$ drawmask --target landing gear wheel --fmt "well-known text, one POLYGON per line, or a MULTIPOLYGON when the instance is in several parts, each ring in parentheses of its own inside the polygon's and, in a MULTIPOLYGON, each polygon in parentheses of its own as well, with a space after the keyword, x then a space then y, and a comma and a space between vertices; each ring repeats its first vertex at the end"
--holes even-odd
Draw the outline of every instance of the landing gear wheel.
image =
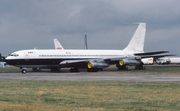
POLYGON ((71 67, 70 72, 79 72, 79 69, 77 68, 72 68, 71 67))
POLYGON ((135 66, 135 70, 144 70, 145 68, 143 65, 143 63, 140 64, 135 66))
POLYGON ((24 74, 26 74, 27 70, 26 69, 22 69, 21 73, 22 72, 24 74))
POLYGON ((60 70, 60 68, 51 68, 51 72, 59 72, 60 70))
POLYGON ((95 68, 91 69, 87 69, 87 72, 97 72, 101 69, 95 68))
POLYGON ((128 70, 128 67, 124 66, 120 66, 119 65, 118 70, 128 70))
POLYGON ((40 68, 32 68, 33 73, 34 72, 36 72, 40 71, 40 68))

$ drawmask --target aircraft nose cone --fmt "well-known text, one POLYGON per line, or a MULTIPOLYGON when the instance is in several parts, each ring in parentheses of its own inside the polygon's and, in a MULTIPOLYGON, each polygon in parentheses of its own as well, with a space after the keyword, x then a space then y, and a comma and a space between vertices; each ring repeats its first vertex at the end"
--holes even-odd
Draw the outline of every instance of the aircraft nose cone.
POLYGON ((4 60, 7 64, 8 60, 5 58, 4 59, 4 60))
POLYGON ((9 63, 9 61, 8 57, 5 58, 4 56, 4 61, 7 63, 9 63))

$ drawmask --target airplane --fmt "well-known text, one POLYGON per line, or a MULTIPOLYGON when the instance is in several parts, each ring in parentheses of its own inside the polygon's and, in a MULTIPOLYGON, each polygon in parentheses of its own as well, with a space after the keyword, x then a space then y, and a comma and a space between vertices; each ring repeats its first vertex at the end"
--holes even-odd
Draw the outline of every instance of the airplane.
POLYGON ((60 43, 57 39, 53 39, 55 48, 57 50, 64 50, 64 49, 60 43))
POLYGON ((178 56, 174 57, 166 57, 158 58, 155 62, 155 64, 163 65, 166 64, 180 64, 180 57, 176 57, 178 56))
POLYGON ((5 56, 2 56, 0 52, 0 62, 5 62, 5 56))
POLYGON ((2 55, 1 54, 0 52, 0 62, 4 62, 4 59, 2 55))
POLYGON ((0 55, 0 68, 8 67, 10 65, 7 65, 5 61, 5 57, 1 55, 1 52, 0 55))
POLYGON ((139 25, 134 34, 128 45, 122 50, 83 50, 85 49, 77 50, 60 50, 62 51, 54 50, 48 50, 44 49, 40 50, 36 49, 22 50, 11 53, 10 55, 5 58, 5 61, 10 65, 16 66, 22 68, 21 72, 24 74, 27 72, 27 68, 40 67, 56 69, 65 68, 67 67, 70 68, 70 72, 79 72, 79 68, 86 68, 88 72, 96 72, 102 70, 102 69, 116 64, 116 66, 119 70, 123 69, 127 69, 126 65, 135 65, 137 70, 138 69, 143 69, 143 64, 141 60, 141 58, 146 58, 151 56, 151 57, 157 54, 166 53, 170 51, 162 51, 148 52, 144 52, 144 44, 146 28, 146 23, 139 23, 139 25))
POLYGON ((154 58, 152 57, 148 58, 141 59, 141 61, 142 61, 144 65, 152 65, 154 62, 154 58))

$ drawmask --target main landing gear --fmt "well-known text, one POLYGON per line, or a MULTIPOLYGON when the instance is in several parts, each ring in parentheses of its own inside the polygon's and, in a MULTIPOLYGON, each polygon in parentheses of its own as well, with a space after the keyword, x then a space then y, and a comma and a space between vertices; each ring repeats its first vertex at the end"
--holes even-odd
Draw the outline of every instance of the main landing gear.
POLYGON ((32 70, 33 72, 37 72, 41 70, 40 68, 36 67, 37 68, 32 68, 32 70))
POLYGON ((145 68, 143 65, 142 61, 140 64, 135 66, 135 70, 144 70, 145 68))
POLYGON ((142 65, 137 65, 136 67, 135 65, 135 70, 144 70, 146 68, 142 65))
POLYGON ((79 69, 77 68, 72 68, 71 67, 70 72, 79 72, 79 69))
POLYGON ((102 72, 102 69, 98 68, 94 68, 90 69, 87 69, 87 72, 97 72, 101 70, 102 72))
POLYGON ((118 64, 116 64, 116 66, 118 69, 119 70, 128 70, 128 67, 125 65, 121 66, 118 64))
POLYGON ((22 74, 26 74, 27 70, 27 68, 22 68, 22 72, 21 70, 22 74))
MULTIPOLYGON (((87 68, 87 72, 95 72, 102 71, 102 68, 90 68, 92 69, 87 68)), ((72 68, 71 67, 70 72, 79 72, 81 71, 77 68, 72 68)))
MULTIPOLYGON (((141 64, 135 66, 135 70, 144 70, 145 68, 145 66, 143 66, 143 63, 139 63, 141 64)), ((116 66, 118 69, 119 70, 128 70, 128 67, 125 65, 121 66, 118 64, 116 64, 116 66)))
POLYGON ((51 68, 51 72, 59 72, 60 70, 60 68, 51 68))

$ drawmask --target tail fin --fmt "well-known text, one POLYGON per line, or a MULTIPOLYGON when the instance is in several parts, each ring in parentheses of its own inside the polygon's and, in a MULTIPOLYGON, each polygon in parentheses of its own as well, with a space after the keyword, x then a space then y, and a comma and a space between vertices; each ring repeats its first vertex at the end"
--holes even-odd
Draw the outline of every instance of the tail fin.
POLYGON ((134 34, 131 40, 128 45, 124 50, 138 52, 144 52, 144 43, 145 39, 146 27, 146 23, 139 23, 139 25, 134 34))
POLYGON ((54 45, 56 50, 64 50, 64 49, 60 43, 57 39, 54 39, 54 45))

